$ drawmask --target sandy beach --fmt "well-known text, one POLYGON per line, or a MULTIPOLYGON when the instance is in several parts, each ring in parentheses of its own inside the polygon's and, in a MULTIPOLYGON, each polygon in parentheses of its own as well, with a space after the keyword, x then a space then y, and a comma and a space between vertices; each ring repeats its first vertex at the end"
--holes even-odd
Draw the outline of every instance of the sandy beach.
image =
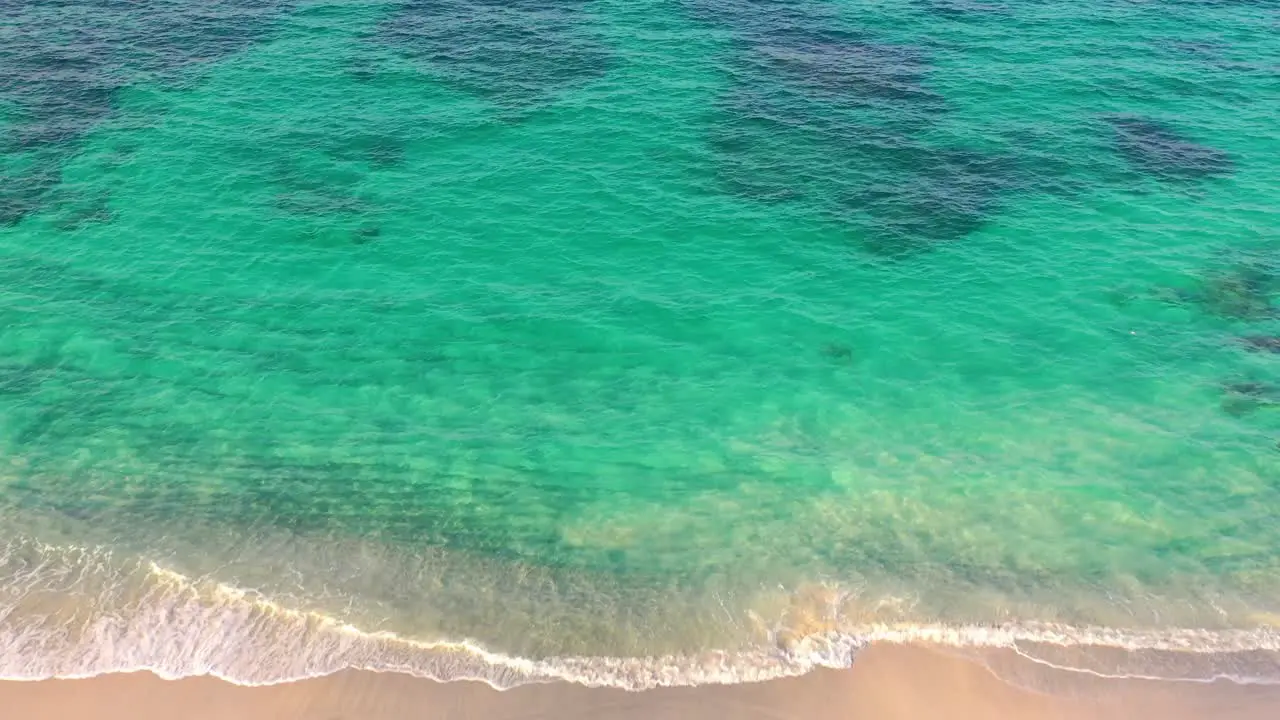
POLYGON ((664 689, 636 692, 561 684, 530 685, 503 692, 477 682, 440 683, 398 674, 349 671, 327 677, 264 687, 244 687, 207 677, 168 681, 146 672, 83 679, 0 683, 0 716, 7 720, 175 720, 380 720, 466 718, 489 720, 528 720, 546 718, 696 719, 719 720, 735 718, 768 720, 868 718, 883 720, 1015 718, 1021 720, 1160 718, 1166 720, 1275 718, 1280 712, 1280 686, 1100 679, 1038 668, 1023 668, 1036 674, 1039 692, 1004 682, 983 665, 923 647, 877 646, 862 653, 853 669, 816 672, 800 677, 754 684, 664 689))

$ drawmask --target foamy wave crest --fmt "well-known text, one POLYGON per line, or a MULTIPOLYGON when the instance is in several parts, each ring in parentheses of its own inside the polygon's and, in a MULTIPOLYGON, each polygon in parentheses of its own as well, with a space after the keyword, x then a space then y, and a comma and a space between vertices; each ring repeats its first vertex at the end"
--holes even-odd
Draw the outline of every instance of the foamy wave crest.
POLYGON ((1149 655, 1173 657, 1171 679, 1205 679, 1227 675, 1248 679, 1280 678, 1280 633, 1273 629, 1222 631, 1127 631, 1037 624, 951 627, 943 625, 866 625, 816 633, 787 644, 734 652, 709 651, 693 656, 631 657, 584 656, 529 659, 495 653, 468 641, 425 641, 384 632, 368 632, 321 613, 285 607, 261 595, 207 578, 187 577, 145 561, 121 560, 105 549, 58 547, 16 540, 0 549, 0 678, 27 680, 81 677, 146 669, 166 678, 213 675, 238 684, 255 685, 285 682, 352 669, 398 672, 436 680, 478 680, 500 689, 536 682, 563 681, 636 690, 658 687, 751 682, 801 674, 817 667, 848 667, 862 647, 874 642, 925 643, 962 648, 1008 648, 1046 664, 1103 675, 1103 670, 1057 662, 1046 649, 1071 648, 1078 661, 1082 647, 1106 657, 1114 670, 1126 667, 1111 660, 1149 655), (1245 662, 1253 675, 1235 674, 1245 662))

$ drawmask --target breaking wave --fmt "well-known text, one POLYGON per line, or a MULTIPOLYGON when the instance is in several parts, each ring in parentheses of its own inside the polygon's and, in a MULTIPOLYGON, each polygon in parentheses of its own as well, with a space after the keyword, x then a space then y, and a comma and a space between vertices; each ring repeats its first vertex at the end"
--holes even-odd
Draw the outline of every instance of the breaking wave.
POLYGON ((1094 676, 1199 681, 1223 679, 1252 683, 1280 683, 1280 630, 1270 627, 1215 631, 1190 629, 1128 630, 1037 623, 955 626, 940 624, 866 624, 819 632, 750 649, 652 657, 567 656, 532 659, 497 653, 470 641, 427 641, 385 632, 368 632, 324 613, 288 607, 254 591, 234 587, 207 577, 189 577, 144 560, 119 561, 110 550, 45 545, 17 540, 0 548, 0 678, 20 680, 87 677, 101 674, 148 670, 168 679, 209 674, 243 686, 282 683, 354 669, 402 673, 440 681, 475 680, 503 689, 529 683, 560 681, 637 690, 659 687, 752 682, 802 674, 815 668, 851 666, 859 650, 873 643, 923 643, 980 654, 987 649, 1005 649, 1038 665, 1094 676))

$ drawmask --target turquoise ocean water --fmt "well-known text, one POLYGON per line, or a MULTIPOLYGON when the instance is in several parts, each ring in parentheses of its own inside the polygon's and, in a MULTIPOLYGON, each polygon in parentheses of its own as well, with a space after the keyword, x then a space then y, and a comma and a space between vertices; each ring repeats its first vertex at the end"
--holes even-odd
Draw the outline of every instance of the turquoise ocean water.
POLYGON ((509 685, 553 678, 627 687, 750 680, 846 663, 866 641, 925 639, 963 647, 1013 646, 1034 659, 1111 674, 1280 681, 1280 123, 1280 5, 1266 0, 992 0, 406 0, 400 3, 287 0, 0 0, 0 676, 33 678, 139 668, 271 683, 355 666, 509 685))

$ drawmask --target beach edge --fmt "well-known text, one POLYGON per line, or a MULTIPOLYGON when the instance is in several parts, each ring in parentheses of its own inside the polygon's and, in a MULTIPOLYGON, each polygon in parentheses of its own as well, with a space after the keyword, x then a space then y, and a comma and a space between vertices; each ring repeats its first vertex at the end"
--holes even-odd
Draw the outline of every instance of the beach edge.
MULTIPOLYGON (((398 673, 346 670, 327 676, 265 686, 241 686, 207 676, 167 680, 145 671, 84 678, 0 682, 0 705, 13 720, 170 720, 177 716, 189 720, 379 720, 465 718, 504 720, 535 718, 701 719, 748 718, 833 720, 856 717, 883 720, 1014 718, 1021 720, 1122 720, 1145 715, 1175 720, 1271 718, 1280 706, 1280 685, 1242 685, 1225 680, 1197 683, 1087 677, 1021 662, 1018 679, 1034 678, 1035 689, 1003 680, 983 662, 924 645, 875 644, 862 652, 852 669, 819 669, 801 676, 734 685, 663 688, 640 691, 589 687, 563 682, 529 684, 502 691, 478 681, 440 682, 398 673)), ((1002 657, 1002 668, 1018 664, 1017 658, 1002 657)))

